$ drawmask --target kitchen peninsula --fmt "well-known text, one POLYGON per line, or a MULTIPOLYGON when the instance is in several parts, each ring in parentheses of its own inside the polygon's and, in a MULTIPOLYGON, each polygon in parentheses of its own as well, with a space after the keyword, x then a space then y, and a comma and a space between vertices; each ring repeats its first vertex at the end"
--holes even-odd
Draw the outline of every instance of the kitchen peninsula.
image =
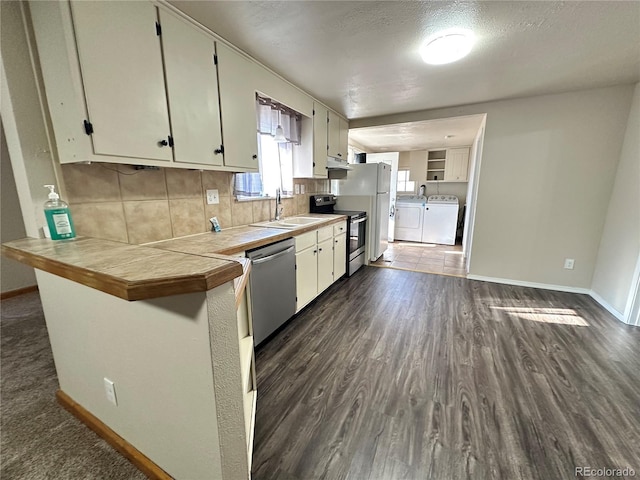
POLYGON ((238 479, 250 477, 256 397, 252 328, 247 283, 251 265, 242 255, 244 251, 343 221, 344 216, 326 215, 313 225, 289 230, 248 226, 164 241, 149 245, 133 245, 85 237, 64 241, 29 238, 8 242, 1 247, 3 254, 35 268, 60 387, 57 398, 61 404, 108 441, 151 478, 199 478, 238 479), (114 386, 111 395, 108 389, 109 381, 114 386))

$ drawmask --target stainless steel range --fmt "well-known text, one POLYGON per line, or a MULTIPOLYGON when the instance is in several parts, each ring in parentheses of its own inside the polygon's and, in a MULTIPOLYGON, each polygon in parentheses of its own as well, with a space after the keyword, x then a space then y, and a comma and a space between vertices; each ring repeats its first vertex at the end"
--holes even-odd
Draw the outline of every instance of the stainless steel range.
POLYGON ((347 247, 347 263, 346 267, 347 275, 350 276, 362 266, 366 263, 366 248, 367 214, 363 211, 353 211, 335 210, 336 198, 334 195, 314 195, 310 197, 310 213, 340 214, 348 216, 347 229, 347 234, 348 238, 347 247))

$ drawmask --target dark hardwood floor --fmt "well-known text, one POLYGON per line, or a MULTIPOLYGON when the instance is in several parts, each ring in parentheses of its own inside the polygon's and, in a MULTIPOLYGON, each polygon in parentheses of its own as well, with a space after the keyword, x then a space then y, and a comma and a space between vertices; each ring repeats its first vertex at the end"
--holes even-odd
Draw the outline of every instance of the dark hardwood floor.
POLYGON ((621 324, 587 296, 511 286, 399 270, 365 267, 350 279, 340 281, 287 325, 274 339, 257 352, 258 395, 253 472, 253 479, 343 479, 366 480, 429 479, 573 479, 576 467, 633 468, 640 477, 640 329, 621 324))

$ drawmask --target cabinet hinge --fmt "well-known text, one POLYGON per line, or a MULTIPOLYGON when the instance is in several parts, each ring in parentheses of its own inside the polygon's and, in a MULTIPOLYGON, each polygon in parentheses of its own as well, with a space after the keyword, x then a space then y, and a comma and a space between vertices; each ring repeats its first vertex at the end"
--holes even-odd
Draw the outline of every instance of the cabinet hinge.
POLYGON ((295 299, 297 303, 298 298, 297 295, 295 298, 295 299))
POLYGON ((294 265, 294 269, 297 270, 297 265, 298 264, 294 265))
POLYGON ((161 28, 161 26, 159 22, 155 22, 156 29, 156 33, 159 37, 162 33, 161 28))
POLYGON ((90 135, 94 133, 93 125, 88 120, 84 120, 84 125, 85 133, 88 135, 90 135))
POLYGON ((218 65, 218 59, 217 54, 214 54, 213 56, 213 60, 215 65, 218 65))
POLYGON ((315 108, 312 112, 313 115, 315 115, 316 111, 315 113, 315 108))
POLYGON ((174 141, 172 136, 168 136, 168 145, 171 147, 175 146, 174 145, 174 141))

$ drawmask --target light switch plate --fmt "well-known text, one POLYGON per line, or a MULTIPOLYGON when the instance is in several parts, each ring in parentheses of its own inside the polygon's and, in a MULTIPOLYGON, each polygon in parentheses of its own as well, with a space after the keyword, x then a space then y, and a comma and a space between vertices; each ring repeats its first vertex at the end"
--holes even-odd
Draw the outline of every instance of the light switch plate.
POLYGON ((300 184, 300 192, 301 194, 305 194, 305 186, 304 184, 300 184))
POLYGON ((575 261, 574 259, 566 258, 564 264, 564 268, 567 269, 574 269, 574 265, 575 261))
POLYGON ((117 406, 117 401, 114 382, 105 377, 104 379, 104 383, 105 393, 108 400, 110 402, 114 405, 117 406))
POLYGON ((206 190, 207 202, 207 204, 211 205, 212 204, 219 204, 219 193, 217 189, 212 189, 210 190, 206 190))
POLYGON ((294 193, 296 194, 300 194, 300 184, 295 184, 294 187, 294 193))

